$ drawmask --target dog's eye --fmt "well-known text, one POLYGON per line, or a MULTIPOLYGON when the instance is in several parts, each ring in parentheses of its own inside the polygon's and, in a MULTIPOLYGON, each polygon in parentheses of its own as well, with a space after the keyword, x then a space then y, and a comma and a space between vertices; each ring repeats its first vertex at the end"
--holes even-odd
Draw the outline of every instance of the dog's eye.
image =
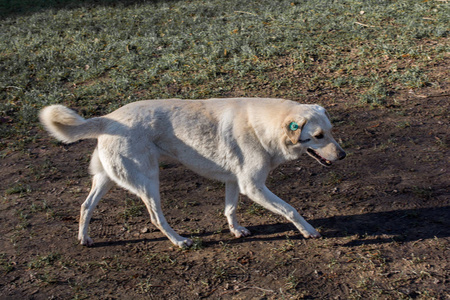
POLYGON ((315 136, 316 139, 320 139, 324 138, 324 135, 321 133, 315 136))

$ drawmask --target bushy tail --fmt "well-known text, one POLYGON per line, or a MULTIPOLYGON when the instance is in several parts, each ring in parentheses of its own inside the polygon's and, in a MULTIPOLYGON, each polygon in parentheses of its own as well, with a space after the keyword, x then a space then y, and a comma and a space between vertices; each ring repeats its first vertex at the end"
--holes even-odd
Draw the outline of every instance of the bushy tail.
POLYGON ((94 118, 86 120, 70 109, 62 105, 52 105, 42 109, 39 115, 40 121, 48 132, 54 137, 62 142, 69 143, 77 141, 81 139, 96 138, 102 133, 104 127, 102 118, 94 118))

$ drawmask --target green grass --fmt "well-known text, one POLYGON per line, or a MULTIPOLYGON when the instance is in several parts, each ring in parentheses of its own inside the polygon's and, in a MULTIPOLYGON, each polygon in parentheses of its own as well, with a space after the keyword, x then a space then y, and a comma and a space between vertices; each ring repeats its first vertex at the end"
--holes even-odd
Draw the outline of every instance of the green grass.
POLYGON ((136 199, 127 197, 125 200, 125 206, 124 211, 120 212, 119 215, 121 217, 126 221, 136 217, 142 216, 145 211, 145 205, 140 201, 136 199))
POLYGON ((6 195, 19 194, 21 195, 26 194, 31 192, 31 188, 29 186, 19 182, 17 183, 16 183, 12 186, 7 188, 5 191, 5 193, 6 195))
POLYGON ((383 105, 391 90, 422 87, 433 83, 433 74, 427 74, 428 66, 444 60, 449 52, 448 40, 450 17, 449 3, 442 1, 420 1, 410 0, 388 1, 236 1, 159 1, 149 2, 127 1, 28 1, 0 0, 0 137, 1 156, 7 155, 12 150, 22 149, 34 140, 28 132, 37 125, 37 111, 45 105, 61 103, 77 108, 86 116, 99 115, 113 110, 126 103, 140 99, 173 97, 186 98, 222 97, 239 93, 248 96, 261 96, 263 86, 265 95, 298 99, 310 89, 332 88, 346 90, 357 89, 363 103, 383 105))
POLYGON ((41 269, 45 267, 53 265, 55 262, 61 259, 61 255, 58 253, 50 253, 50 254, 43 256, 39 256, 34 259, 28 263, 28 268, 31 269, 41 269))
POLYGON ((4 272, 6 274, 14 270, 14 264, 8 256, 8 255, 4 253, 0 253, 0 271, 4 272))

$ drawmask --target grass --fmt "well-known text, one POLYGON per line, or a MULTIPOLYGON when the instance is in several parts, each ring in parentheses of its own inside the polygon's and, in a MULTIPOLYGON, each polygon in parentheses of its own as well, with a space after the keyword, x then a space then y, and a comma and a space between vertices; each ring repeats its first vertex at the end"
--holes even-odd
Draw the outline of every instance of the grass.
POLYGON ((27 185, 24 184, 20 182, 18 182, 13 185, 9 187, 5 190, 5 192, 7 195, 18 194, 23 195, 31 192, 31 188, 27 185))
POLYGON ((125 207, 124 211, 119 213, 120 217, 121 217, 126 221, 136 217, 142 216, 145 211, 145 205, 138 199, 127 197, 125 200, 125 207))
POLYGON ((192 246, 189 247, 189 250, 196 250, 194 251, 200 250, 205 248, 205 247, 201 238, 193 236, 191 238, 193 242, 192 246))
POLYGON ((43 256, 39 256, 37 257, 28 264, 28 268, 31 269, 41 269, 47 266, 49 266, 53 265, 56 261, 60 260, 61 256, 59 253, 50 253, 50 254, 43 256))
POLYGON ((377 83, 369 88, 364 94, 362 94, 360 98, 363 103, 373 104, 374 105, 382 105, 384 104, 388 94, 386 87, 382 84, 377 83))
POLYGON ((300 279, 293 274, 297 271, 295 269, 294 271, 290 273, 288 277, 286 279, 286 289, 289 290, 294 289, 294 291, 299 284, 300 282, 300 279))
POLYGON ((447 42, 450 11, 448 2, 403 0, 399 1, 347 1, 343 2, 313 1, 248 2, 238 1, 161 1, 149 2, 127 1, 123 2, 109 1, 1 1, 0 20, 0 113, 1 139, 0 148, 3 156, 11 152, 4 149, 22 149, 34 139, 29 130, 36 126, 38 109, 53 103, 62 103, 77 108, 86 116, 103 114, 132 101, 145 98, 201 98, 226 96, 241 91, 241 95, 260 96, 262 87, 268 87, 268 95, 299 99, 309 89, 315 90, 331 87, 344 90, 357 88, 362 91, 361 101, 370 105, 383 105, 390 91, 400 88, 416 88, 433 83, 433 74, 427 74, 426 66, 443 60, 448 56, 449 46, 447 42))
POLYGON ((6 274, 14 270, 14 264, 11 260, 11 259, 6 256, 8 255, 4 253, 0 253, 0 270, 5 274, 6 274))

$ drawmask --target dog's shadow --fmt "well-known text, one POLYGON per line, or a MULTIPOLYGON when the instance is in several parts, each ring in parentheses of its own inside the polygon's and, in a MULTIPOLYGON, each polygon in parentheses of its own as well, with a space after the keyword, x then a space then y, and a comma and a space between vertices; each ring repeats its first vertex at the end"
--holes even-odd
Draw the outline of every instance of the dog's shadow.
MULTIPOLYGON (((450 237, 450 205, 445 207, 427 208, 403 210, 397 210, 385 212, 380 212, 343 216, 337 216, 326 218, 309 220, 308 222, 316 228, 319 228, 324 238, 345 237, 355 236, 356 237, 343 246, 356 246, 364 244, 376 244, 389 243, 394 241, 403 242, 416 241, 425 239, 450 237)), ((242 244, 254 241, 268 241, 285 240, 287 236, 283 233, 294 231, 298 232, 292 223, 277 223, 275 224, 264 224, 246 227, 253 233, 248 237, 237 239, 231 237, 223 239, 228 230, 224 230, 218 239, 210 240, 205 240, 205 237, 217 235, 217 232, 207 232, 193 236, 203 239, 202 244, 206 247, 216 245, 221 243, 236 244, 242 244)), ((163 236, 159 238, 149 239, 144 238, 131 240, 126 240, 96 243, 93 247, 118 246, 116 245, 134 244, 142 242, 150 242, 168 240, 163 236)), ((288 237, 292 240, 299 240, 304 239, 300 233, 293 236, 288 237)))
MULTIPOLYGON (((415 241, 425 239, 450 237, 450 205, 445 207, 427 208, 403 210, 397 210, 385 212, 380 212, 343 216, 337 216, 309 221, 314 227, 319 228, 324 237, 342 237, 357 236, 353 240, 345 244, 345 246, 355 246, 363 244, 372 244, 389 243, 394 241, 401 242, 415 241)), ((291 223, 282 223, 282 224, 262 225, 248 227, 254 234, 249 240, 274 240, 287 239, 283 235, 267 238, 259 238, 258 235, 263 235, 269 225, 271 233, 282 233, 296 229, 291 223)), ((302 239, 304 238, 299 234, 289 238, 292 239, 302 239)))
MULTIPOLYGON (((427 208, 368 213, 356 215, 340 216, 336 216, 328 218, 308 220, 315 228, 319 228, 324 238, 337 237, 345 237, 356 236, 344 246, 356 246, 364 244, 374 244, 389 243, 394 241, 401 242, 415 241, 425 239, 450 237, 450 205, 445 207, 427 208)), ((244 243, 255 241, 285 240, 287 232, 294 231, 298 232, 292 223, 278 223, 246 227, 252 232, 252 236, 241 239, 230 239, 226 241, 232 244, 237 243, 244 243), (269 232, 270 237, 267 236, 269 232)), ((297 240, 304 239, 300 233, 293 236, 288 237, 292 240, 297 240)), ((220 241, 210 241, 205 242, 206 246, 220 243, 220 241)), ((200 237, 215 234, 213 233, 203 233, 200 237)))
POLYGON ((144 238, 135 239, 119 240, 103 241, 97 242, 97 241, 91 246, 88 247, 91 248, 99 248, 111 246, 121 246, 133 244, 138 244, 144 242, 169 241, 168 240, 165 236, 162 236, 158 238, 150 238, 152 239, 144 238))

